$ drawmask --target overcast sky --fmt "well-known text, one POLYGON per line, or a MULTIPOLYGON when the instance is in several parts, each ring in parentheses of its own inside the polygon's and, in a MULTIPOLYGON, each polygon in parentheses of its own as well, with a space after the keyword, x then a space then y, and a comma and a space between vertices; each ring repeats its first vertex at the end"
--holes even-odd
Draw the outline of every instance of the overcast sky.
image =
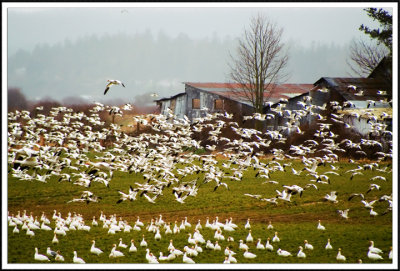
POLYGON ((384 3, 371 3, 278 3, 272 4, 266 3, 145 3, 12 3, 8 8, 8 53, 12 54, 19 49, 31 50, 37 43, 47 43, 51 44, 62 42, 66 39, 73 41, 78 37, 95 34, 99 35, 115 33, 124 33, 129 34, 150 31, 155 36, 161 31, 174 38, 181 33, 186 33, 191 39, 200 39, 206 37, 218 37, 222 39, 227 36, 234 37, 239 37, 245 28, 249 25, 251 17, 259 12, 266 14, 284 30, 284 40, 293 40, 302 45, 308 46, 313 42, 333 43, 342 44, 363 35, 358 29, 362 23, 372 27, 379 26, 367 16, 363 8, 368 7, 385 7, 384 3))

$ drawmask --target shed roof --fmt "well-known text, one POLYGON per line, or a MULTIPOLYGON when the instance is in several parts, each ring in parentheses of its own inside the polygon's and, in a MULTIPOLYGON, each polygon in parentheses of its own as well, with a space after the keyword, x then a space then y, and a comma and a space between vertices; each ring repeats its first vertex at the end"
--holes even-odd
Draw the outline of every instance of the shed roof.
POLYGON ((322 77, 318 81, 314 83, 314 86, 322 85, 326 84, 328 88, 332 88, 339 92, 345 99, 350 100, 373 100, 378 101, 392 96, 392 89, 390 85, 384 79, 376 78, 344 78, 322 77), (379 90, 387 92, 387 95, 383 95, 377 94, 379 90), (354 95, 360 91, 363 91, 363 95, 354 95), (355 85, 356 89, 350 87, 355 85))
MULTIPOLYGON (((185 84, 193 87, 199 89, 228 98, 234 100, 244 103, 249 104, 249 102, 246 97, 245 90, 241 91, 241 85, 236 83, 213 83, 207 82, 203 83, 189 82, 184 82, 185 84)), ((288 99, 301 94, 306 93, 313 87, 313 84, 270 84, 264 93, 264 97, 271 101, 275 103, 282 98, 288 99)))

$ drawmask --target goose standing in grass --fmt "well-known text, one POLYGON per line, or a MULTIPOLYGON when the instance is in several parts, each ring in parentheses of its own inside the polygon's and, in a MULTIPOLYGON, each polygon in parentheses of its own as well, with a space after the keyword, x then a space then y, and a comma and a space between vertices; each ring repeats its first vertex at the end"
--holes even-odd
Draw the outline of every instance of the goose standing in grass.
POLYGON ((392 249, 392 247, 390 247, 390 250, 388 255, 388 259, 392 259, 393 254, 392 249))
POLYGON ((245 244, 244 245, 243 240, 239 240, 239 249, 245 250, 250 248, 245 244))
POLYGON ((258 242, 256 246, 257 249, 265 250, 265 246, 261 243, 261 238, 258 238, 258 242))
POLYGON ((313 250, 313 246, 310 244, 309 244, 307 240, 304 240, 304 248, 309 250, 313 250))
POLYGON ((341 248, 338 248, 338 252, 336 258, 336 260, 341 261, 346 261, 346 257, 345 256, 341 254, 341 248))
POLYGON ((325 248, 327 250, 333 249, 333 248, 330 242, 330 238, 329 237, 326 245, 325 248))
POLYGON ((147 247, 147 243, 144 237, 144 233, 142 236, 143 237, 141 242, 140 245, 142 247, 147 247))
POLYGON ((297 254, 297 257, 300 258, 306 258, 306 255, 303 251, 303 247, 301 246, 299 246, 299 250, 297 254))
POLYGON ((137 252, 137 249, 134 243, 134 241, 135 240, 131 239, 131 245, 129 249, 129 252, 137 252))
POLYGON ((117 245, 115 244, 113 244, 113 247, 109 255, 109 258, 123 257, 125 255, 120 251, 119 251, 115 248, 117 248, 117 245))
POLYGON ((38 261, 50 261, 49 259, 46 255, 40 254, 38 252, 38 248, 35 247, 35 250, 34 259, 38 261))
POLYGON ((122 238, 119 238, 119 242, 118 247, 125 248, 127 248, 127 245, 123 243, 122 238))
POLYGON ((230 261, 228 256, 225 256, 225 261, 224 259, 223 264, 230 264, 230 261))
POLYGON ((90 251, 92 254, 100 255, 100 254, 104 252, 100 249, 96 247, 95 246, 95 240, 92 240, 92 245, 90 251))
POLYGON ((378 213, 377 212, 372 209, 374 208, 371 208, 370 211, 370 216, 374 217, 378 215, 378 213))
POLYGON ((268 230, 272 230, 274 228, 271 221, 269 221, 269 223, 267 227, 268 230))
POLYGON ((275 234, 273 238, 272 237, 272 242, 280 242, 280 238, 278 236, 278 232, 275 232, 275 234))
POLYGON ((268 236, 267 241, 265 247, 266 250, 273 251, 273 247, 271 243, 270 245, 270 239, 268 236))
POLYGON ((320 220, 318 220, 318 222, 317 229, 320 230, 325 230, 326 229, 325 226, 322 225, 320 220))
POLYGON ((251 227, 250 222, 250 218, 248 218, 246 224, 245 225, 245 229, 250 229, 251 227))
POLYGON ((246 238, 246 242, 253 242, 254 240, 251 234, 251 230, 249 230, 248 236, 246 238))
POLYGON ((111 86, 116 85, 122 85, 124 88, 125 86, 121 81, 117 80, 114 80, 110 79, 106 81, 109 83, 107 83, 106 88, 104 92, 104 96, 107 93, 111 86))
POLYGON ((81 258, 77 256, 77 252, 75 251, 74 250, 73 263, 84 264, 85 264, 85 261, 81 258))

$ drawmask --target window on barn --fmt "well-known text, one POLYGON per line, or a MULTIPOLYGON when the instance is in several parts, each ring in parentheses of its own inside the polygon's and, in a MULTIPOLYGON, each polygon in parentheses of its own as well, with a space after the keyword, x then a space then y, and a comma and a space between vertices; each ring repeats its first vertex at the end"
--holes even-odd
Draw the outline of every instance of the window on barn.
POLYGON ((221 99, 216 99, 214 102, 214 109, 217 110, 223 110, 223 100, 221 99))
POLYGON ((200 99, 192 99, 192 109, 200 109, 200 99))

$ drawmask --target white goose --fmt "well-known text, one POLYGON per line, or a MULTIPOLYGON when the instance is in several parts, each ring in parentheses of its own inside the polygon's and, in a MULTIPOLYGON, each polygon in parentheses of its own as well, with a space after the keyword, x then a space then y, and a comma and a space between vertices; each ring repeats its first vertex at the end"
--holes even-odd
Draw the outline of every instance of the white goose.
POLYGON ((60 251, 58 251, 56 252, 55 261, 61 262, 64 262, 64 258, 60 253, 60 251))
POLYGON ((270 241, 269 243, 270 239, 268 236, 267 241, 267 242, 265 246, 266 250, 273 251, 273 247, 270 243, 270 241))
POLYGON ((338 248, 338 252, 336 258, 338 261, 346 261, 346 257, 345 256, 341 254, 341 248, 338 248))
POLYGON ((187 256, 186 253, 186 251, 183 255, 183 263, 195 264, 194 260, 187 256))
POLYGON ((268 230, 272 230, 274 228, 270 220, 269 223, 267 227, 268 230))
POLYGON ((306 258, 306 255, 303 251, 303 247, 301 246, 299 246, 299 250, 297 254, 297 257, 300 258, 306 258))
POLYGON ((34 259, 38 261, 50 261, 49 259, 46 255, 40 254, 38 252, 38 248, 35 247, 35 250, 34 259))
POLYGON ((257 249, 265 250, 265 246, 261 243, 261 239, 259 238, 258 237, 258 242, 256 246, 257 249))
POLYGON ((371 253, 375 253, 379 254, 384 252, 380 249, 376 247, 374 247, 374 241, 370 241, 369 251, 373 252, 371 253))
POLYGON ((293 255, 289 252, 285 250, 283 250, 279 248, 278 247, 277 253, 279 256, 286 257, 291 256, 293 255))
POLYGON ((245 225, 245 229, 250 229, 251 227, 250 222, 250 218, 248 218, 246 224, 245 225))
POLYGON ((332 245, 330 243, 330 238, 329 237, 326 245, 325 248, 327 250, 333 249, 332 245))
POLYGON ((317 229, 320 230, 325 230, 326 229, 325 226, 322 225, 320 220, 318 220, 318 222, 317 229))
POLYGON ((123 257, 125 255, 120 251, 119 251, 115 248, 117 248, 117 245, 115 244, 113 244, 113 247, 109 255, 109 258, 123 257))
POLYGON ((383 257, 380 255, 376 253, 373 253, 370 249, 367 254, 368 258, 374 260, 383 260, 383 257))
POLYGON ((248 259, 256 258, 257 255, 248 251, 248 249, 246 249, 243 255, 245 258, 250 258, 248 259))
POLYGON ((143 236, 142 240, 140 244, 141 247, 147 247, 147 242, 145 240, 144 235, 141 236, 143 236))
POLYGON ((118 247, 125 248, 127 248, 127 245, 123 243, 122 238, 119 238, 119 242, 118 247))
POLYGON ((253 242, 254 240, 251 234, 251 230, 249 230, 248 236, 246 238, 246 242, 253 242))
POLYGON ((111 86, 116 85, 122 85, 124 88, 125 86, 121 81, 117 80, 114 80, 110 79, 106 81, 109 83, 106 86, 106 88, 104 92, 104 96, 107 93, 111 86))
POLYGON ((307 240, 304 240, 304 245, 305 243, 304 248, 309 250, 313 250, 313 246, 310 244, 309 244, 307 240))
POLYGON ((100 249, 96 247, 95 246, 95 240, 92 240, 92 245, 90 251, 92 254, 100 255, 100 254, 104 252, 100 249))
POLYGON ((137 252, 137 249, 134 243, 134 241, 135 240, 131 239, 131 245, 129 249, 129 252, 137 252))
POLYGON ((245 244, 244 245, 243 240, 239 240, 240 245, 239 243, 239 249, 246 250, 247 249, 248 251, 249 247, 245 244))
POLYGON ((85 264, 85 261, 81 258, 77 256, 77 252, 75 250, 74 252, 73 263, 84 264, 85 264))
POLYGON ((272 242, 280 242, 280 238, 278 236, 278 232, 275 232, 275 234, 272 240, 272 242))
POLYGON ((388 255, 388 259, 392 259, 393 254, 392 249, 392 247, 390 247, 390 250, 388 255))

